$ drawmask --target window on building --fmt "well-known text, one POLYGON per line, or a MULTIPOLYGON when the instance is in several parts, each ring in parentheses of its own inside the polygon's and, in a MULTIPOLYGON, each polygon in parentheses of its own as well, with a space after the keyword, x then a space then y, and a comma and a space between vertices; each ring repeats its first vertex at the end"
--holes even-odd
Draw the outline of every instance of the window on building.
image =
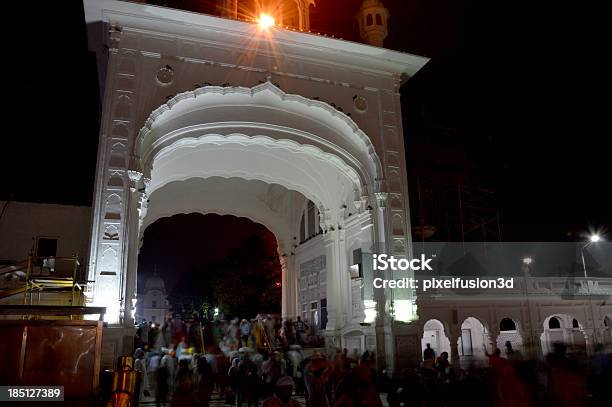
POLYGON ((157 301, 153 300, 155 301, 152 301, 152 308, 157 308, 157 301))
POLYGON ((57 245, 58 239, 54 237, 36 237, 36 243, 35 254, 38 259, 35 259, 34 264, 37 266, 41 266, 49 269, 52 271, 55 267, 55 259, 43 259, 46 258, 53 257, 57 256, 57 245))
POLYGON ((376 24, 378 25, 382 25, 382 18, 380 14, 377 14, 376 17, 376 24))
POLYGON ((152 322, 155 322, 156 321, 156 317, 157 316, 153 315, 151 317, 152 322))
POLYGON ((41 257, 55 257, 57 253, 57 245, 58 239, 50 237, 38 237, 37 239, 36 252, 36 256, 41 257))
POLYGON ((555 317, 551 317, 548 324, 549 329, 559 329, 561 328, 561 324, 559 318, 555 317))
POLYGON ((516 325, 514 321, 512 319, 508 318, 504 318, 500 323, 500 331, 512 331, 516 330, 516 325))
POLYGON ((363 278, 362 261, 362 251, 361 249, 357 249, 353 251, 353 261, 350 267, 351 280, 352 279, 363 278))
POLYGON ((327 319, 327 302, 326 298, 322 298, 320 302, 320 324, 319 326, 322 330, 326 329, 327 319))
POLYGON ((316 324, 318 327, 319 323, 319 317, 318 302, 315 301, 311 303, 310 318, 309 322, 312 324, 316 324))
POLYGON ((572 323, 572 327, 576 329, 580 328, 579 327, 579 324, 577 320, 578 319, 573 319, 572 323))
POLYGON ((366 21, 366 25, 369 26, 373 25, 373 18, 371 14, 368 14, 367 17, 366 21))
POLYGON ((322 232, 322 230, 319 224, 319 213, 318 209, 312 201, 308 201, 301 218, 300 225, 300 243, 302 243, 322 232))
POLYGON ((309 200, 307 207, 307 211, 308 233, 308 238, 309 238, 315 235, 316 231, 315 226, 315 206, 313 202, 309 200))

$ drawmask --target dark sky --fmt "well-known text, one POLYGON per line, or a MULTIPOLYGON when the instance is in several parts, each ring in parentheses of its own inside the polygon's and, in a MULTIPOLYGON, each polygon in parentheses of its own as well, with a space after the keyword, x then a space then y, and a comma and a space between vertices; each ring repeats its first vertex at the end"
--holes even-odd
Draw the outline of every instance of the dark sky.
MULTIPOLYGON (((602 123, 609 114, 609 97, 603 38, 596 16, 598 11, 577 8, 559 10, 560 5, 544 7, 529 3, 464 0, 384 0, 392 15, 387 47, 431 57, 431 62, 402 89, 407 145, 423 139, 431 127, 450 128, 455 136, 451 143, 465 150, 467 157, 475 163, 483 183, 496 189, 506 240, 564 240, 568 231, 578 234, 593 226, 612 225, 610 194, 610 129, 602 123)), ((20 3, 25 9, 13 15, 21 24, 5 42, 5 101, 13 108, 4 117, 3 139, 16 141, 14 146, 1 148, 4 154, 0 199, 14 194, 14 199, 91 205, 98 134, 99 106, 94 58, 86 49, 86 36, 80 1, 20 3)), ((355 16, 360 0, 319 0, 312 14, 312 30, 356 40, 355 16)))

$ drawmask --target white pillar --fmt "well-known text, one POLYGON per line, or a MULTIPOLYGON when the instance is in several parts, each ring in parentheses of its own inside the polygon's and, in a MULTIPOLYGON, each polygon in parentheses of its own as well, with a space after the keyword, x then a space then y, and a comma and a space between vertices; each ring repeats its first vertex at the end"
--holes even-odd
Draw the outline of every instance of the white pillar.
POLYGON ((328 319, 326 331, 335 333, 346 324, 347 310, 347 300, 345 290, 347 281, 345 281, 348 277, 348 271, 347 267, 345 234, 343 230, 339 230, 335 227, 329 229, 325 236, 324 242, 327 260, 327 303, 328 319))
POLYGON ((140 212, 142 200, 146 199, 142 190, 142 173, 130 170, 128 173, 130 182, 127 202, 126 219, 126 242, 125 249, 128 256, 125 289, 123 326, 129 328, 134 327, 134 319, 132 315, 132 310, 137 292, 137 274, 139 246, 139 234, 140 212))
POLYGON ((281 313, 283 318, 294 318, 298 315, 297 302, 297 279, 294 261, 294 257, 291 255, 282 254, 280 259, 282 278, 282 309, 281 313))

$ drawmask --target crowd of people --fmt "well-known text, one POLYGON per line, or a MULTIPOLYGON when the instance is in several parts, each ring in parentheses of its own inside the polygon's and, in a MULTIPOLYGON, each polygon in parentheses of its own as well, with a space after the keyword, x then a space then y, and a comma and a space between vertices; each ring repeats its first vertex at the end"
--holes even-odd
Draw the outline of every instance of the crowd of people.
POLYGON ((189 318, 167 318, 161 325, 154 322, 143 321, 138 327, 135 340, 135 348, 161 349, 176 346, 184 337, 198 352, 216 352, 221 351, 227 353, 242 347, 249 347, 257 351, 265 349, 281 349, 286 350, 293 345, 299 345, 303 347, 318 347, 323 345, 324 341, 317 331, 317 325, 303 321, 299 315, 295 321, 288 319, 282 320, 278 317, 270 315, 263 316, 259 315, 253 320, 235 318, 231 321, 218 319, 211 320, 200 318, 197 314, 189 318))
POLYGON ((148 397, 153 398, 158 406, 209 406, 214 391, 223 396, 226 405, 240 406, 287 407, 301 406, 293 396, 303 397, 309 407, 343 407, 360 406, 383 407, 375 384, 375 364, 371 354, 367 351, 358 359, 350 358, 346 349, 336 351, 335 355, 326 355, 317 351, 307 356, 300 345, 291 345, 287 352, 264 350, 260 353, 249 347, 241 347, 237 352, 210 354, 196 354, 173 351, 152 351, 145 353, 141 348, 135 351, 135 369, 141 373, 140 394, 141 401, 148 397))
POLYGON ((308 324, 301 320, 280 322, 274 318, 266 317, 250 321, 242 320, 203 322, 198 332, 198 321, 168 320, 161 328, 147 324, 147 334, 139 333, 140 348, 135 353, 135 367, 142 373, 141 400, 148 396, 154 399, 158 406, 208 406, 214 391, 224 399, 226 405, 275 407, 300 405, 292 397, 303 397, 308 407, 382 407, 381 393, 391 407, 407 406, 434 407, 471 405, 476 406, 587 406, 612 405, 607 387, 612 381, 612 357, 599 345, 590 359, 578 354, 568 352, 564 345, 555 343, 553 351, 542 360, 528 360, 508 342, 503 353, 499 348, 487 354, 487 366, 475 365, 458 367, 450 362, 448 352, 438 353, 428 345, 423 352, 423 361, 419 367, 396 372, 391 379, 384 373, 377 376, 373 354, 366 352, 361 355, 337 348, 331 355, 305 347, 321 342, 313 338, 308 324))
POLYGON ((281 320, 270 315, 260 316, 250 321, 235 319, 229 321, 216 319, 212 321, 198 318, 167 318, 161 326, 153 322, 144 321, 138 327, 135 339, 135 369, 139 371, 141 379, 139 399, 154 398, 158 405, 207 405, 214 389, 224 396, 229 404, 242 405, 254 405, 270 397, 283 399, 291 378, 291 390, 295 387, 300 394, 306 394, 302 372, 305 365, 303 361, 313 359, 303 357, 303 349, 323 345, 323 340, 317 335, 316 328, 300 318, 281 320))
POLYGON ((434 407, 471 405, 475 407, 522 406, 605 406, 612 405, 612 394, 607 387, 612 383, 612 353, 605 353, 603 345, 596 345, 594 354, 588 359, 584 352, 573 351, 569 352, 567 346, 561 343, 554 344, 553 351, 540 360, 527 359, 507 341, 504 352, 497 347, 491 354, 484 350, 489 362, 484 365, 472 364, 459 368, 450 363, 448 352, 441 352, 438 356, 429 345, 423 352, 423 361, 418 369, 407 369, 395 375, 394 379, 386 381, 380 388, 387 393, 388 404, 392 407, 405 406, 434 407))

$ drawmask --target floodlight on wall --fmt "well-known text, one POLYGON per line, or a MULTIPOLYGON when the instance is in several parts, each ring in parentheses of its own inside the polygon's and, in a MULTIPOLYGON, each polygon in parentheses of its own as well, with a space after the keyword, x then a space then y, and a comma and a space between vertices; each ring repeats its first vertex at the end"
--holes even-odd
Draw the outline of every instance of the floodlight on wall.
POLYGON ((259 25, 263 28, 267 28, 271 27, 275 25, 275 21, 274 17, 273 17, 268 14, 262 13, 257 21, 259 25))

